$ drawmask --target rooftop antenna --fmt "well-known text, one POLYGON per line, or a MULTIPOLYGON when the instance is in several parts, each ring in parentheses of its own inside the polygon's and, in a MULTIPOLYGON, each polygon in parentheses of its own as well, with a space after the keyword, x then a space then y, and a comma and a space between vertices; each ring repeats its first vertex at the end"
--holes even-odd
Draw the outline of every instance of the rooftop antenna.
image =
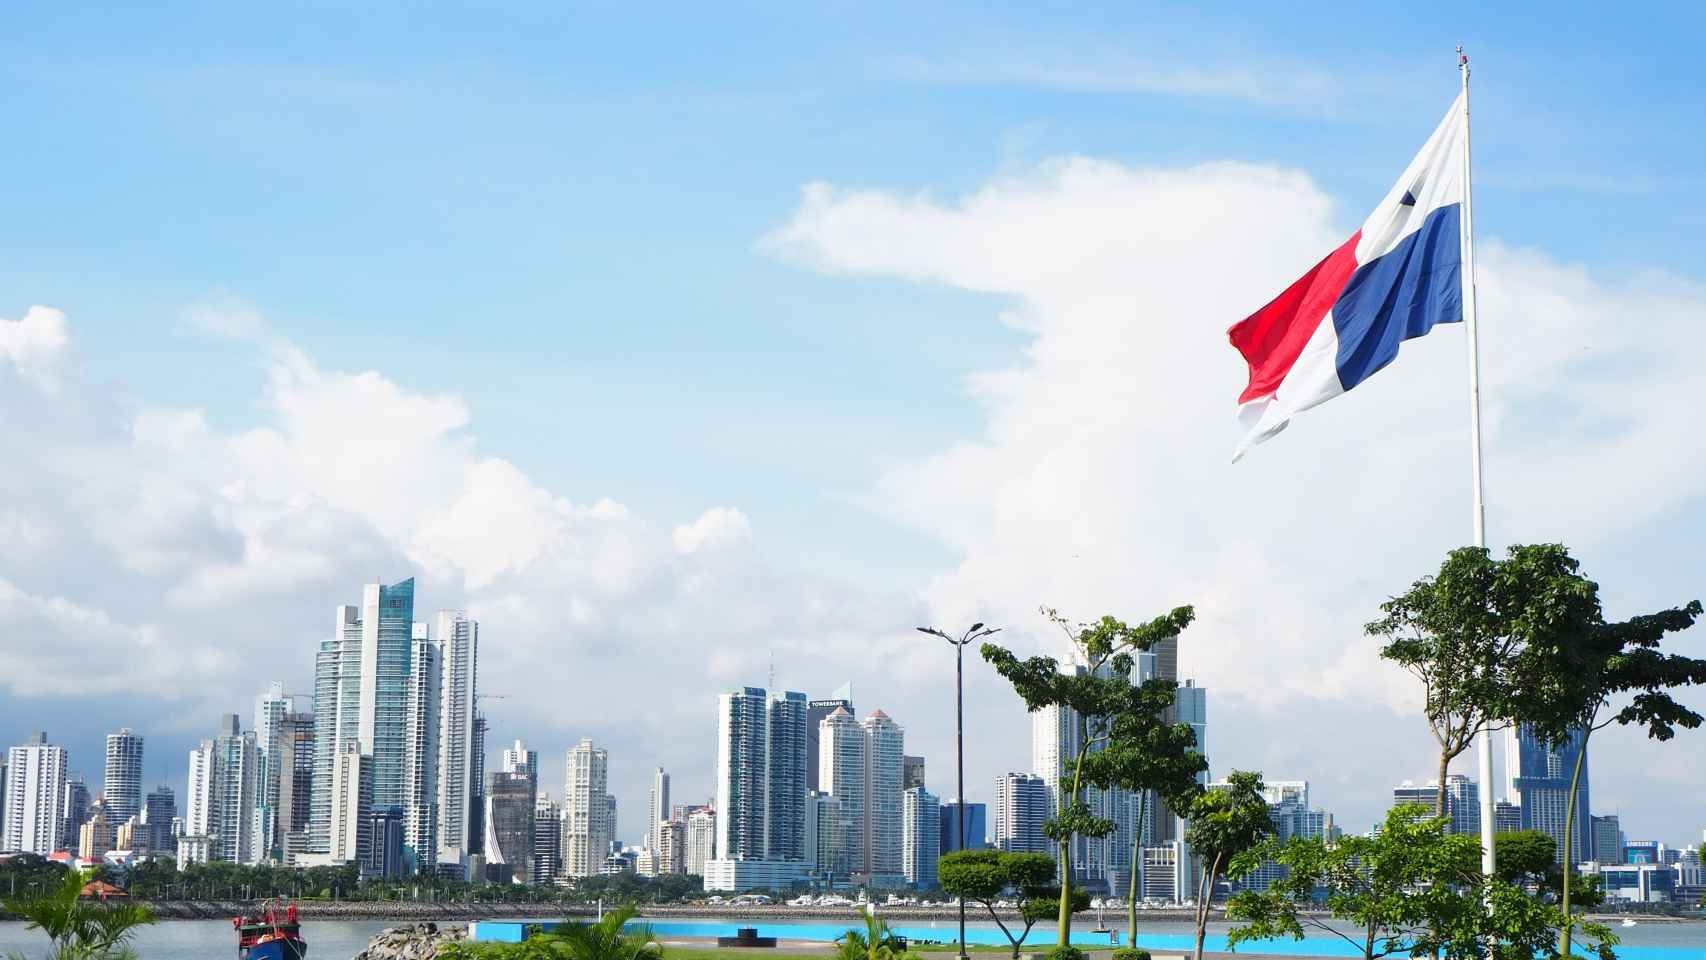
POLYGON ((774 655, 773 646, 770 651, 769 658, 768 685, 769 689, 775 690, 776 681, 774 655))

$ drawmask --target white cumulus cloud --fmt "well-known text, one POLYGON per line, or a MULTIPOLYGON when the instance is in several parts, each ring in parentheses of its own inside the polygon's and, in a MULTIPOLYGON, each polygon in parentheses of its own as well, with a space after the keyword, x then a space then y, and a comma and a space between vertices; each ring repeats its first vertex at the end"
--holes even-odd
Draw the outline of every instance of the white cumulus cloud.
MULTIPOLYGON (((1405 345, 1399 361, 1350 395, 1303 415, 1284 436, 1229 466, 1244 364, 1226 342, 1225 328, 1259 307, 1351 232, 1351 220, 1304 173, 1228 162, 1175 170, 1069 157, 999 179, 958 199, 808 184, 795 213, 760 242, 764 251, 829 273, 894 276, 1010 297, 998 319, 1031 335, 1011 366, 974 372, 967 386, 987 410, 984 431, 888 473, 868 498, 873 506, 938 537, 964 558, 929 584, 925 598, 943 618, 990 620, 1046 645, 1033 609, 1042 602, 1085 617, 1107 612, 1138 619, 1179 603, 1196 603, 1200 618, 1183 641, 1183 669, 1211 688, 1211 756, 1217 767, 1267 765, 1271 776, 1322 777, 1350 762, 1363 763, 1361 796, 1322 797, 1356 814, 1377 814, 1382 778, 1426 775, 1427 738, 1372 759, 1332 746, 1335 722, 1384 716, 1393 738, 1415 737, 1417 693, 1403 674, 1382 664, 1360 630, 1382 601, 1471 537, 1464 330, 1459 324, 1405 345), (1297 762, 1262 727, 1315 730, 1324 744, 1309 770, 1272 765, 1297 762)), ((1676 278, 1607 279, 1544 255, 1486 241, 1480 266, 1490 531, 1495 544, 1556 539, 1590 550, 1616 541, 1638 519, 1700 506, 1706 483, 1706 451, 1690 441, 1705 380, 1687 350, 1706 317, 1706 290, 1676 278)), ((1611 602, 1639 590, 1642 570, 1605 571, 1611 602)))
POLYGON ((0 317, 0 363, 9 364, 18 375, 49 391, 55 389, 58 383, 58 365, 70 341, 65 314, 57 309, 37 305, 30 307, 19 320, 10 320, 0 317))

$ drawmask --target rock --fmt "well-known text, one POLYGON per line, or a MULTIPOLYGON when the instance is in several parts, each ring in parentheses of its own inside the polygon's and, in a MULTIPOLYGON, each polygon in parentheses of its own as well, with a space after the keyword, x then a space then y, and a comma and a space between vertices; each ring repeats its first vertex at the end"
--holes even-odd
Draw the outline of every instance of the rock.
POLYGON ((382 930, 354 960, 436 960, 439 944, 467 939, 467 927, 454 926, 443 928, 432 922, 422 922, 382 930))

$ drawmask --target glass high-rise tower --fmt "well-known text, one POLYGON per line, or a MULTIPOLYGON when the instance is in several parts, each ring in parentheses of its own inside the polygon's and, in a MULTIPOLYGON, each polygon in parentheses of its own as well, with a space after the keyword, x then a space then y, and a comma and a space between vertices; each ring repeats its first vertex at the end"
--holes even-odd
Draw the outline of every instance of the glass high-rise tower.
POLYGON ((378 809, 406 805, 405 774, 408 748, 409 686, 413 663, 412 641, 416 635, 413 617, 415 584, 413 578, 391 585, 365 584, 361 604, 337 607, 333 638, 322 642, 317 656, 314 697, 316 766, 311 819, 311 849, 321 853, 329 850, 334 759, 355 743, 358 752, 372 756, 372 805, 378 809))
MULTIPOLYGON (((1577 756, 1586 749, 1586 739, 1579 730, 1562 745, 1547 744, 1529 725, 1507 728, 1505 773, 1507 800, 1519 808, 1522 828, 1538 830, 1552 836, 1557 846, 1557 857, 1561 859, 1570 785, 1577 756)), ((1587 757, 1583 757, 1581 775, 1576 792, 1575 823, 1571 844, 1571 858, 1577 862, 1590 859, 1594 852, 1587 757)))

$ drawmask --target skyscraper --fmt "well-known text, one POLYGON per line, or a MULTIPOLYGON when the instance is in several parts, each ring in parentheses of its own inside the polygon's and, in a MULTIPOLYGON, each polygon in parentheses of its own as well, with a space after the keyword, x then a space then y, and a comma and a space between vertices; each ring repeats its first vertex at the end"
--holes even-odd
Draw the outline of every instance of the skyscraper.
POLYGON ((209 845, 216 820, 215 787, 216 756, 213 740, 204 740, 196 747, 189 751, 186 796, 184 835, 207 839, 209 845))
POLYGON ((715 860, 803 861, 806 781, 806 718, 809 708, 805 694, 790 692, 768 693, 764 688, 750 687, 718 696, 717 800, 715 807, 717 822, 715 860))
POLYGON ((1010 772, 998 778, 996 785, 996 809, 995 848, 1007 851, 1048 853, 1051 846, 1042 833, 1042 825, 1052 814, 1052 800, 1042 777, 1010 772))
MULTIPOLYGON (((1570 783, 1577 754, 1586 749, 1585 738, 1579 731, 1564 745, 1555 747, 1546 743, 1528 725, 1518 725, 1506 729, 1506 799, 1520 808, 1522 828, 1542 831, 1553 838, 1561 861, 1570 783)), ((1580 861, 1593 851, 1588 761, 1584 756, 1577 794, 1575 831, 1572 840, 1572 859, 1580 861)))
POLYGON ((918 756, 903 756, 903 765, 902 784, 903 790, 915 787, 926 787, 926 761, 924 757, 918 756))
POLYGON ((487 791, 487 803, 485 855, 489 870, 503 866, 507 881, 526 883, 532 875, 532 853, 535 841, 534 833, 535 783, 534 778, 522 771, 504 772, 491 773, 487 791))
POLYGON ((865 736, 865 873, 871 883, 878 885, 897 885, 905 879, 901 860, 903 819, 902 794, 904 730, 881 710, 876 710, 861 723, 865 736))
POLYGON ((470 854, 483 854, 484 834, 486 776, 486 759, 485 744, 488 727, 486 719, 475 709, 471 742, 471 795, 469 813, 468 841, 470 854))
POLYGON ((567 754, 567 769, 562 814, 562 853, 564 874, 575 878, 599 875, 603 872, 612 838, 609 820, 610 806, 608 795, 608 753, 589 738, 582 738, 567 754))
POLYGON ((237 714, 226 714, 222 718, 220 734, 213 740, 213 792, 209 834, 214 840, 211 853, 212 859, 243 864, 258 863, 263 852, 257 848, 255 820, 259 758, 254 732, 242 732, 237 714))
POLYGON ((832 885, 837 879, 847 877, 851 872, 845 856, 846 832, 841 825, 839 801, 832 795, 815 789, 808 792, 806 808, 806 856, 813 880, 832 885))
POLYGON ((153 852, 170 852, 172 848, 172 825, 178 814, 174 792, 167 786, 161 785, 148 793, 145 802, 143 820, 147 827, 148 847, 153 852))
POLYGON ((829 699, 808 700, 807 729, 807 785, 814 789, 825 790, 821 783, 819 766, 821 753, 819 737, 822 721, 839 707, 845 708, 851 716, 856 712, 853 704, 851 683, 847 683, 833 693, 829 699))
MULTIPOLYGON (((374 776, 373 757, 360 751, 359 742, 350 742, 336 756, 326 794, 326 805, 329 811, 329 845, 326 853, 329 863, 368 862, 371 851, 371 819, 374 776)), ((321 791, 316 789, 316 800, 321 791)))
POLYGON ((404 776, 408 743, 408 703, 415 632, 413 618, 414 582, 412 578, 393 585, 365 584, 361 604, 337 607, 333 638, 322 642, 316 661, 315 703, 317 772, 310 841, 319 849, 330 823, 330 789, 333 760, 353 742, 373 758, 373 805, 382 808, 405 805, 404 776))
POLYGON ((841 835, 835 848, 838 853, 833 869, 848 873, 865 870, 866 859, 865 820, 865 796, 866 740, 864 730, 847 707, 839 707, 824 718, 819 727, 819 791, 835 798, 837 805, 837 821, 841 835))
POLYGON ((746 687, 739 691, 719 695, 718 716, 715 811, 717 819, 714 860, 760 860, 764 859, 765 817, 767 794, 767 696, 764 688, 746 687))
POLYGON ((404 835, 405 815, 401 807, 373 808, 369 814, 367 832, 368 846, 360 862, 360 876, 367 878, 395 879, 403 875, 406 865, 404 851, 404 835))
POLYGON ((127 727, 107 736, 103 790, 109 818, 116 824, 122 823, 141 812, 141 783, 143 756, 143 739, 127 727))
POLYGON ((805 822, 805 798, 808 791, 807 734, 808 700, 804 693, 771 691, 768 695, 768 736, 766 788, 765 845, 764 859, 775 861, 804 861, 806 857, 804 840, 805 822))
POLYGON ((1619 865, 1624 862, 1623 855, 1624 840, 1618 815, 1592 816, 1591 823, 1594 840, 1592 850, 1592 859, 1603 865, 1619 865))
MULTIPOLYGON (((1115 823, 1115 831, 1104 837, 1075 836, 1072 841, 1071 860, 1074 876, 1082 882, 1106 887, 1110 864, 1124 864, 1128 858, 1119 856, 1118 851, 1129 848, 1132 806, 1128 792, 1117 788, 1106 790, 1086 785, 1082 797, 1092 816, 1109 819, 1115 823)), ((1051 814, 1061 809, 1064 800, 1061 780, 1078 755, 1088 733, 1084 722, 1076 712, 1064 706, 1047 705, 1032 714, 1032 772, 1043 779, 1049 790, 1051 814)), ((1064 668, 1078 675, 1087 675, 1087 667, 1074 664, 1064 668)), ((1111 678, 1112 669, 1104 666, 1100 675, 1111 678)), ((1092 743, 1091 750, 1100 749, 1100 745, 1092 743)))
POLYGON ((655 858, 655 867, 658 875, 686 873, 686 830, 684 821, 679 819, 669 819, 660 822, 656 831, 655 858))
POLYGON ((80 774, 73 774, 66 780, 59 809, 60 837, 55 848, 73 852, 78 851, 81 826, 89 819, 92 800, 90 793, 80 774))
POLYGON ((437 781, 441 760, 439 743, 442 669, 440 643, 429 637, 426 623, 414 623, 411 629, 410 652, 411 667, 406 692, 402 819, 404 869, 409 872, 432 869, 436 865, 439 791, 437 781))
POLYGON ((534 778, 536 785, 538 777, 538 754, 536 750, 528 749, 520 738, 514 741, 513 746, 505 749, 502 755, 501 771, 508 773, 523 773, 534 778))
POLYGON ((656 850, 660 849, 659 835, 662 825, 669 820, 670 805, 669 801, 670 787, 670 779, 668 773, 661 766, 656 768, 648 795, 648 810, 649 824, 645 845, 649 848, 656 850))
POLYGON ((8 752, 4 823, 4 837, 0 839, 0 850, 45 855, 52 854, 62 836, 61 803, 66 783, 68 759, 65 748, 48 744, 45 733, 36 731, 24 745, 11 747, 8 752))
POLYGON ((283 741, 286 735, 286 717, 292 713, 293 700, 285 691, 283 682, 274 681, 256 700, 253 726, 259 757, 256 806, 257 818, 267 829, 255 839, 266 857, 282 857, 284 834, 289 831, 281 816, 280 809, 291 801, 293 771, 284 766, 288 750, 283 741))
POLYGON ((937 862, 940 856, 940 807, 938 799, 920 785, 903 790, 902 815, 902 866, 906 882, 916 889, 927 890, 937 887, 937 862))
POLYGON ((470 821, 476 814, 472 798, 478 791, 483 769, 476 771, 475 716, 478 651, 478 622, 469 619, 464 611, 440 610, 436 618, 436 633, 441 663, 438 792, 438 837, 440 862, 461 864, 472 851, 470 821))
MULTIPOLYGON (((1447 776, 1445 816, 1449 818, 1448 831, 1455 834, 1478 837, 1480 832, 1479 791, 1476 782, 1463 775, 1451 774, 1447 776)), ((1433 779, 1420 786, 1409 780, 1404 781, 1393 790, 1393 805, 1420 804, 1427 806, 1430 811, 1437 807, 1438 793, 1438 779, 1433 779)))
POLYGON ((718 696, 715 827, 714 856, 705 864, 705 885, 708 890, 745 889, 752 886, 784 886, 804 877, 809 868, 806 863, 807 719, 809 708, 805 694, 794 692, 767 692, 764 688, 748 687, 718 696))
POLYGON ((536 796, 533 821, 534 828, 530 876, 531 882, 538 884, 550 883, 559 875, 561 867, 561 848, 562 836, 560 808, 547 793, 536 796))
POLYGON ((695 807, 688 812, 685 821, 685 867, 687 873, 703 877, 705 873, 705 864, 715 857, 715 848, 717 821, 714 813, 709 807, 695 807))
MULTIPOLYGON (((277 811, 274 843, 288 864, 309 849, 309 833, 315 759, 315 722, 312 713, 292 711, 286 713, 279 724, 276 739, 276 772, 279 780, 274 799, 277 811)), ((275 764, 269 761, 265 766, 272 771, 275 764)))
POLYGON ((965 803, 965 824, 966 840, 962 842, 959 836, 961 804, 956 800, 941 804, 940 810, 941 832, 940 850, 943 854, 964 849, 981 849, 987 845, 987 805, 982 803, 965 803))

